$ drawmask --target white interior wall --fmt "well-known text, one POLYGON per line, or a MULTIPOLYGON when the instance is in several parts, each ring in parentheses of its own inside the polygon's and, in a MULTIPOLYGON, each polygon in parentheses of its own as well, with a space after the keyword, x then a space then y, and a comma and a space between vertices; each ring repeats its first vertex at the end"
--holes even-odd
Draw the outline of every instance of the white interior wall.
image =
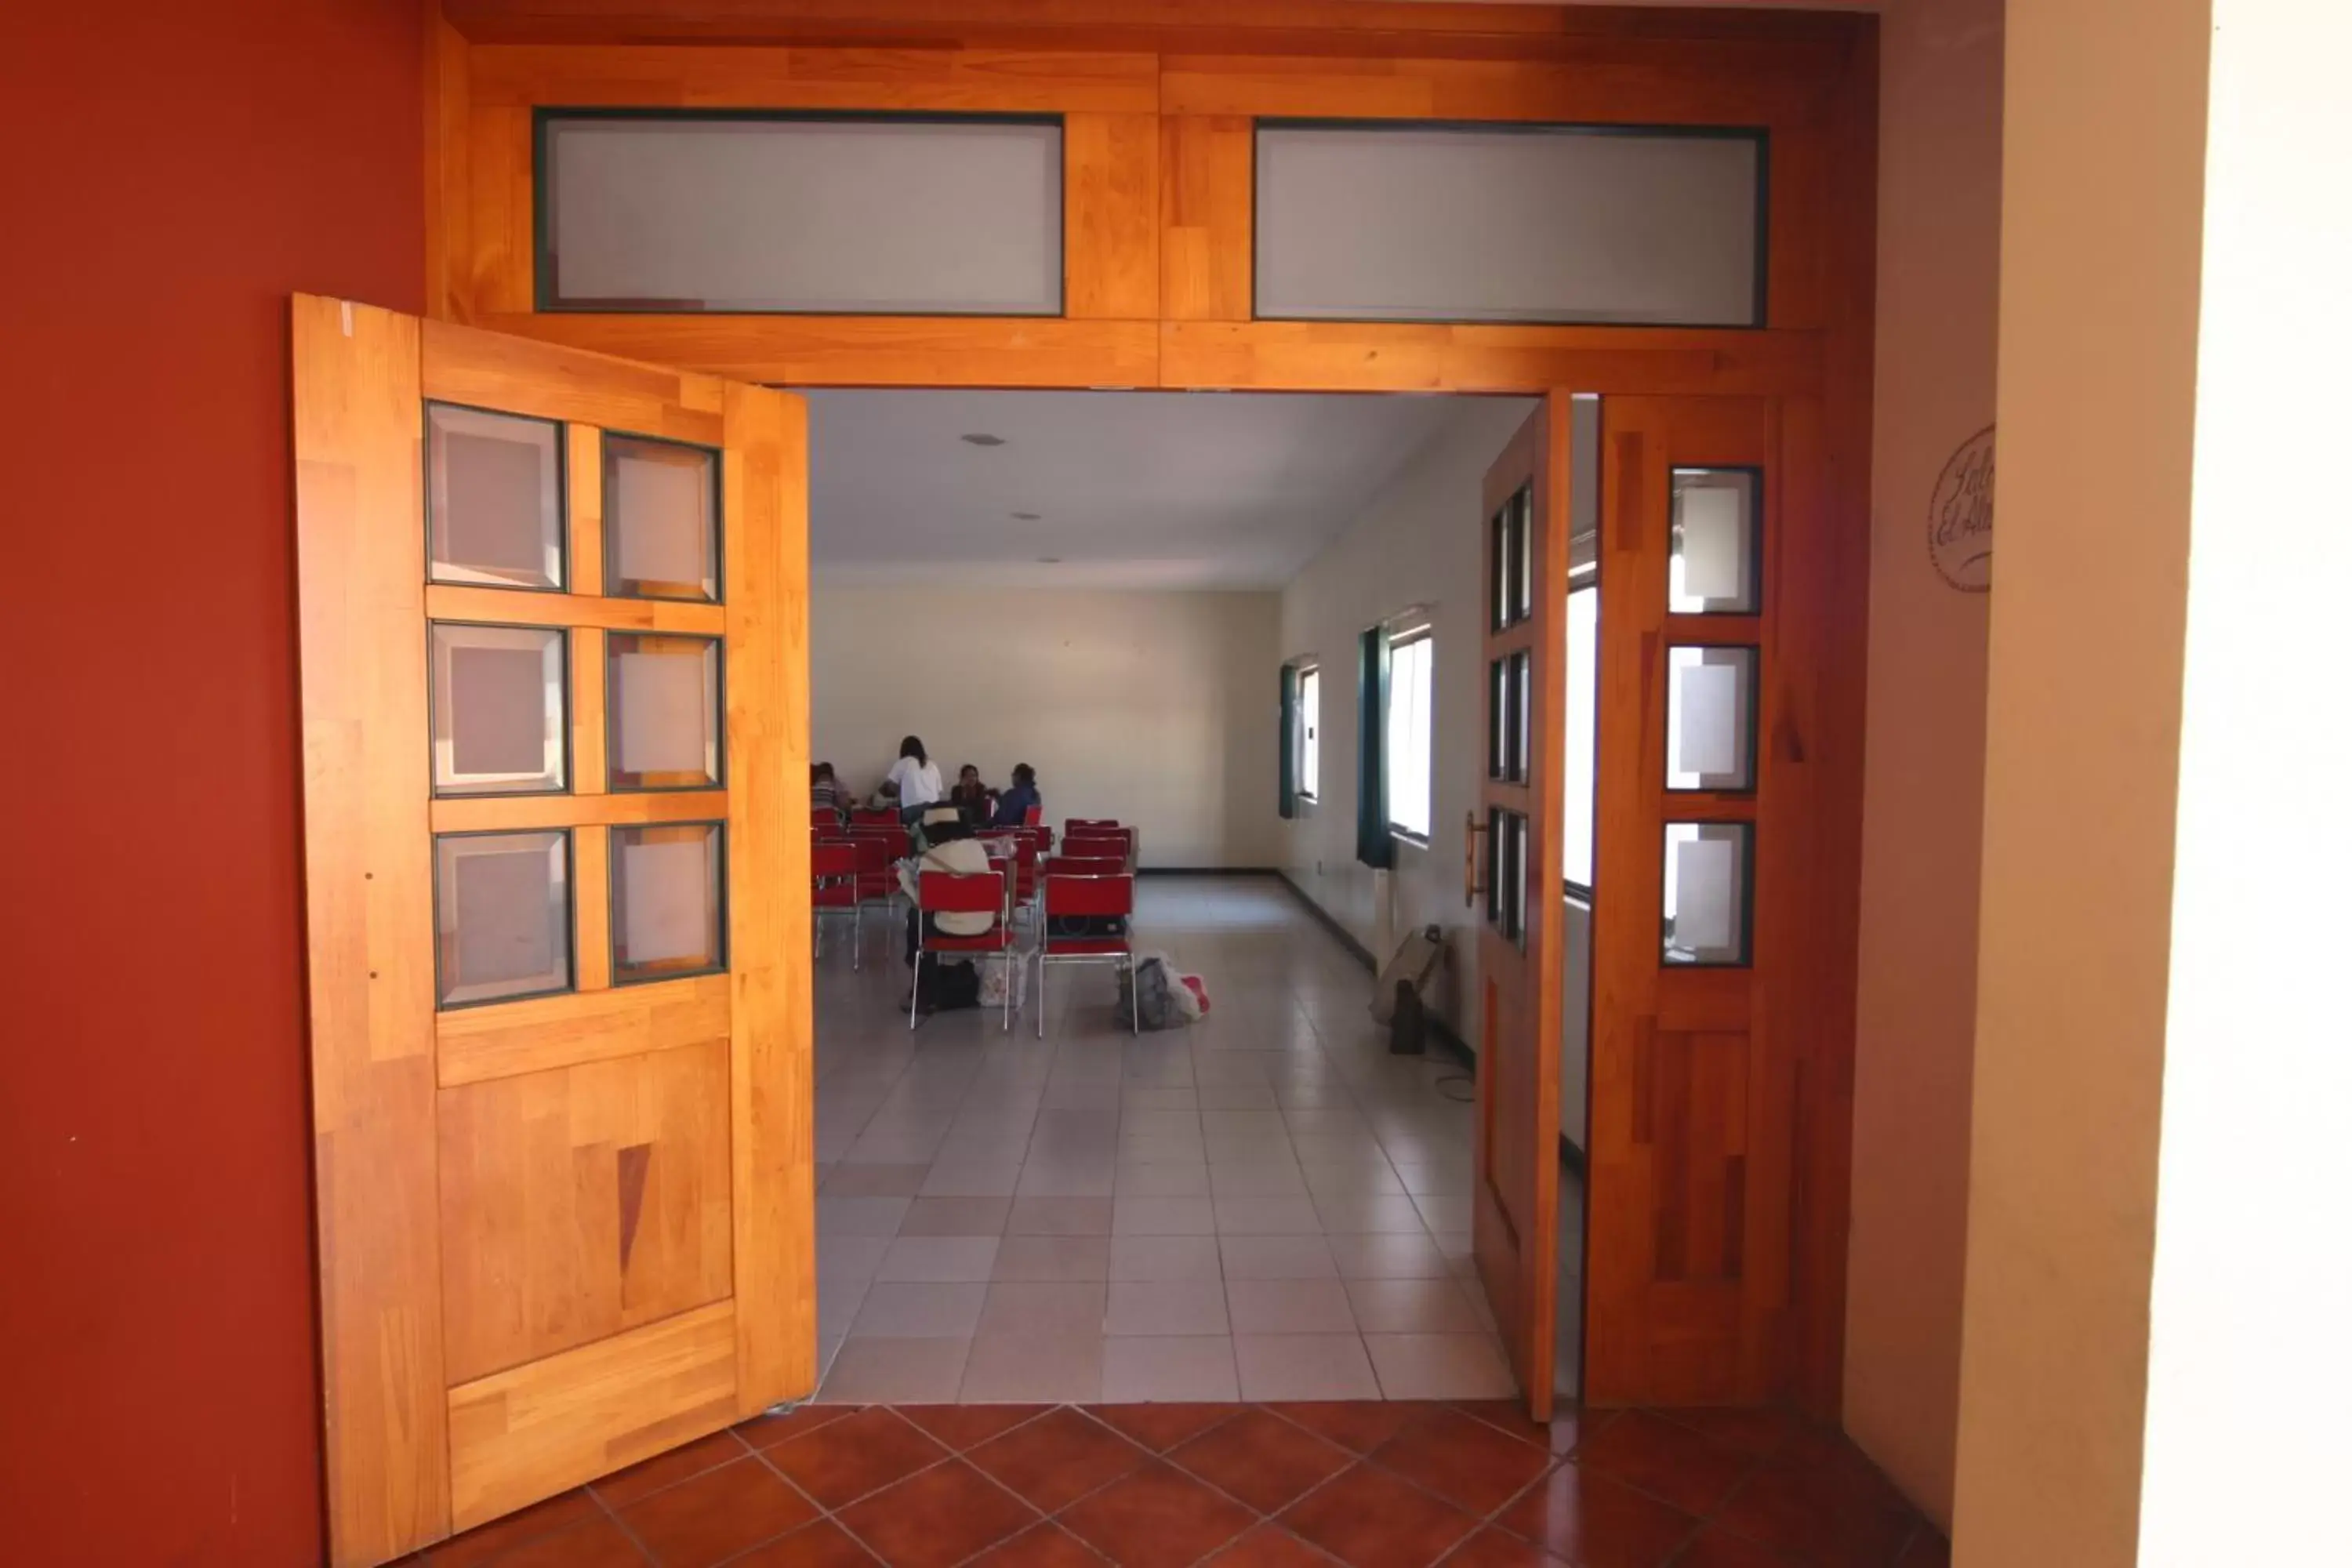
POLYGON ((1417 604, 1429 609, 1434 644, 1432 834, 1426 847, 1400 843, 1391 874, 1394 932, 1433 922, 1445 929, 1453 966, 1438 1009, 1458 1036, 1476 1039, 1474 925, 1462 900, 1463 823, 1475 800, 1482 765, 1481 485, 1486 470, 1527 414, 1526 400, 1463 397, 1448 420, 1345 530, 1291 582, 1281 595, 1279 658, 1318 660, 1324 671, 1320 720, 1322 797, 1283 824, 1281 864, 1306 895, 1369 949, 1381 931, 1375 874, 1355 858, 1357 713, 1356 640, 1362 630, 1417 604))
POLYGON ((863 794, 877 784, 906 733, 919 734, 950 782, 961 763, 976 763, 989 784, 1003 788, 1016 762, 1035 766, 1050 823, 1073 816, 1113 816, 1139 828, 1143 864, 1155 868, 1256 868, 1276 865, 1277 597, 1275 594, 840 587, 819 581, 811 599, 813 756, 834 763, 845 785, 863 794))

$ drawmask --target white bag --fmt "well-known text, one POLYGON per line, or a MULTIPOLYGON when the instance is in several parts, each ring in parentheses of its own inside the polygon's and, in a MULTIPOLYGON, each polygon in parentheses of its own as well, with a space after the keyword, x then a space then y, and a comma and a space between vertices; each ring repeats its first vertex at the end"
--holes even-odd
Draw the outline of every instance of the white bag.
POLYGON ((990 956, 980 960, 980 995, 982 1007, 1002 1009, 1006 1002, 1006 986, 1010 984, 1012 1009, 1017 1013, 1025 1005, 1025 986, 1028 966, 1025 961, 1010 957, 990 956))

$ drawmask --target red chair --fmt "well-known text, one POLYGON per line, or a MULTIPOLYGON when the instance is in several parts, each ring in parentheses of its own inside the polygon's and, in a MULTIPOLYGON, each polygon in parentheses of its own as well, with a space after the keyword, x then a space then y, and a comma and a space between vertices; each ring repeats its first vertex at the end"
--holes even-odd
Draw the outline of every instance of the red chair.
POLYGON ((853 971, 862 967, 862 906, 858 886, 859 846, 845 841, 816 843, 811 849, 815 956, 822 958, 824 922, 827 915, 847 915, 853 931, 853 971))
POLYGON ((1125 830, 1111 832, 1090 830, 1066 835, 1063 839, 1060 851, 1065 856, 1092 858, 1116 858, 1130 868, 1134 856, 1134 841, 1131 832, 1125 830))
POLYGON ((1058 877, 1096 878, 1126 874, 1127 868, 1123 860, 1112 856, 1092 857, 1066 855, 1054 856, 1044 862, 1043 876, 1048 879, 1058 877))
POLYGON ((1042 824, 1042 805, 1034 805, 1025 809, 1023 825, 1033 827, 1042 824))
POLYGON ((885 808, 875 809, 856 808, 851 813, 851 826, 855 827, 903 827, 903 820, 900 813, 894 809, 885 808))
MULTIPOLYGON (((926 957, 944 954, 998 955, 1009 965, 1013 958, 1013 945, 1009 922, 1006 877, 993 869, 987 873, 953 873, 925 870, 919 879, 915 982, 909 1006, 909 1030, 917 1027, 923 961, 926 957), (987 913, 994 918, 990 931, 977 935, 962 936, 929 931, 925 916, 951 913, 987 913)), ((1004 991, 1003 1028, 1009 1034, 1013 986, 1008 974, 1004 991)))
MULTIPOLYGON (((1036 955, 1038 963, 1037 1032, 1044 1038, 1047 968, 1054 963, 1112 963, 1128 974, 1132 994, 1134 962, 1132 942, 1133 877, 1121 867, 1101 873, 1064 868, 1083 863, 1058 858, 1048 863, 1042 883, 1040 934, 1036 955), (1121 919, 1124 929, 1119 935, 1057 936, 1053 928, 1056 918, 1121 919)), ((1139 1019, 1130 1006, 1131 1033, 1139 1033, 1139 1019)))
POLYGON ((856 868, 857 903, 861 915, 866 909, 879 907, 887 914, 895 913, 901 890, 893 864, 905 854, 906 833, 902 827, 887 830, 850 830, 849 840, 857 852, 856 868))
POLYGON ((1081 834, 1090 830, 1115 830, 1120 826, 1116 819, 1069 818, 1066 820, 1063 830, 1065 837, 1081 834))

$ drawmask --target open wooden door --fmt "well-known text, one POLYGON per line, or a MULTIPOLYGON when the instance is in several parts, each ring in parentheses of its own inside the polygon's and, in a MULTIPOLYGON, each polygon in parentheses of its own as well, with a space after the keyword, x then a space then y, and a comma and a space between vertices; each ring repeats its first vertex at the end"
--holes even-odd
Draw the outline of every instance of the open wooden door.
POLYGON ((1474 1247, 1477 1268, 1533 1419, 1549 1419, 1553 1398, 1558 1249, 1559 1063, 1562 1016, 1561 747, 1565 699, 1562 662, 1569 528, 1569 395, 1555 392, 1529 416, 1484 479, 1486 763, 1477 809, 1468 825, 1471 902, 1485 901, 1478 946, 1481 1016, 1474 1172, 1474 1247))
POLYGON ((805 423, 794 397, 321 298, 296 297, 293 322, 309 963, 330 1532, 334 1563, 373 1565, 800 1395, 815 1382, 806 812, 805 423))

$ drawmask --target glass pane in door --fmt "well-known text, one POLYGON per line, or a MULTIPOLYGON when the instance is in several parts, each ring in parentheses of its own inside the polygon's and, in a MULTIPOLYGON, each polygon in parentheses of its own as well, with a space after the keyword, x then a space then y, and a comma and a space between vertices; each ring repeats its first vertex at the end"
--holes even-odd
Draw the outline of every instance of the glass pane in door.
POLYGON ((1668 609, 1674 614, 1754 614, 1759 610, 1760 474, 1751 468, 1675 468, 1671 479, 1672 545, 1668 609))
POLYGON ((1750 869, 1752 862, 1752 826, 1745 823, 1669 822, 1665 827, 1662 962, 1670 965, 1742 966, 1750 957, 1750 869))
POLYGON ((719 477, 718 455, 705 448, 677 443, 609 435, 603 440, 607 593, 616 596, 664 598, 714 603, 719 599, 719 477))
POLYGON ((547 831, 441 835, 436 838, 436 961, 438 1003, 443 1008, 566 991, 572 987, 569 832, 547 831))
POLYGON ((1671 790, 1746 791, 1754 787, 1754 715, 1758 649, 1752 647, 1679 646, 1668 649, 1666 787, 1671 790))
POLYGON ((429 629, 434 790, 439 795, 561 792, 566 787, 565 746, 566 634, 558 628, 434 623, 429 629))
POLYGON ((426 407, 427 577, 433 582, 560 591, 565 583, 563 550, 563 431, 555 422, 434 403, 426 407))
POLYGON ((647 981, 716 971, 724 968, 723 827, 715 822, 614 827, 612 837, 611 926, 613 936, 613 973, 616 984, 647 981))
POLYGON ((621 791, 717 787, 722 776, 719 642, 708 637, 615 632, 606 636, 608 786, 621 791))

